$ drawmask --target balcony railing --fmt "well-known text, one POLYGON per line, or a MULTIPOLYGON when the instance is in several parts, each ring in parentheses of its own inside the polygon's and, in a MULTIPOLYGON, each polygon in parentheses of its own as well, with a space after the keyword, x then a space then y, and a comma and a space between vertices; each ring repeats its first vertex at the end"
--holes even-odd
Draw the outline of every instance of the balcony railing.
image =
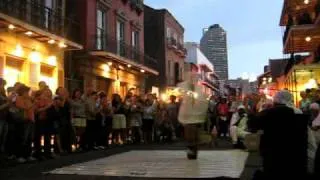
POLYGON ((300 25, 305 25, 312 24, 314 23, 311 18, 311 17, 308 13, 304 13, 303 15, 299 17, 296 21, 296 23, 294 23, 292 17, 289 17, 288 23, 285 30, 283 38, 283 43, 284 45, 288 37, 290 31, 293 26, 300 25))
POLYGON ((36 27, 49 32, 56 35, 66 38, 75 42, 79 42, 79 35, 74 34, 79 31, 79 23, 78 23, 72 19, 64 17, 60 8, 55 10, 47 7, 33 0, 29 1, 23 0, 0 0, 0 12, 25 22, 36 27))
POLYGON ((205 82, 212 86, 215 86, 214 80, 211 79, 206 76, 205 75, 204 80, 205 82))
POLYGON ((172 47, 177 48, 177 40, 176 39, 172 37, 168 37, 167 39, 167 43, 169 47, 172 47))
POLYGON ((178 43, 177 48, 179 52, 180 52, 182 56, 186 56, 187 54, 187 49, 184 47, 185 46, 180 43, 178 43))
POLYGON ((142 52, 139 49, 137 45, 137 47, 127 44, 123 41, 122 40, 118 40, 114 37, 109 35, 94 35, 93 41, 93 47, 88 49, 95 51, 106 51, 127 59, 139 64, 144 65, 155 70, 157 70, 157 61, 154 59, 146 55, 142 52))

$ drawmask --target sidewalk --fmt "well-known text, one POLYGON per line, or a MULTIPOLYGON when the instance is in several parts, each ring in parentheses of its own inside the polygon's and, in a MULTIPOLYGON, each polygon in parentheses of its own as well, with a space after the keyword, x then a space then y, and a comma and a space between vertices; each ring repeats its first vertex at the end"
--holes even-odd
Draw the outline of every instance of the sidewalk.
MULTIPOLYGON (((156 178, 146 178, 124 177, 95 176, 64 175, 45 174, 45 172, 48 172, 58 168, 69 166, 75 164, 86 162, 112 156, 112 155, 119 154, 127 152, 134 150, 175 150, 180 151, 185 149, 183 143, 174 143, 176 144, 152 145, 135 145, 119 147, 112 148, 104 151, 93 151, 85 153, 74 154, 67 156, 61 156, 60 158, 41 162, 37 162, 33 164, 25 164, 12 167, 0 168, 0 179, 10 180, 8 179, 16 180, 25 179, 40 180, 44 179, 49 180, 60 179, 58 180, 71 179, 75 179, 79 180, 86 179, 92 179, 96 180, 101 179, 111 180, 126 179, 158 179, 156 178)), ((245 180, 251 179, 253 172, 260 166, 259 157, 257 153, 251 153, 248 158, 243 172, 240 179, 245 180)), ((220 147, 216 148, 205 147, 201 147, 201 150, 207 150, 222 151, 230 149, 230 145, 226 142, 221 142, 220 147)))

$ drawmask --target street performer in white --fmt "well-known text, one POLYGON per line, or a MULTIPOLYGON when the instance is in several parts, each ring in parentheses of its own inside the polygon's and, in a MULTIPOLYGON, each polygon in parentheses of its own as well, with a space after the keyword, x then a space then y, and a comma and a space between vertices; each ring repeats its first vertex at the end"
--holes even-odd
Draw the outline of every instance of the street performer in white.
POLYGON ((186 81, 182 82, 178 86, 183 93, 183 99, 180 107, 179 112, 178 118, 180 123, 184 125, 184 135, 187 142, 187 155, 188 159, 197 159, 198 150, 199 134, 198 129, 200 124, 204 123, 207 117, 208 103, 207 97, 202 93, 202 89, 201 85, 198 85, 197 79, 187 75, 186 81))

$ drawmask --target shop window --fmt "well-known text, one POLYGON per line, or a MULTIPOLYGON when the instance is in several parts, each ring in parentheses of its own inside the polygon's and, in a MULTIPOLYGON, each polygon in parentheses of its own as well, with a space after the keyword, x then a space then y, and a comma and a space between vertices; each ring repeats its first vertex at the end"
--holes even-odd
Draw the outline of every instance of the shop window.
POLYGON ((54 76, 54 72, 55 68, 53 67, 42 64, 40 70, 40 81, 44 81, 48 85, 51 90, 55 90, 57 87, 56 81, 54 76))
POLYGON ((97 91, 102 91, 106 93, 107 94, 109 94, 110 87, 111 85, 111 81, 110 79, 98 77, 97 80, 97 91))
POLYGON ((17 82, 22 82, 23 84, 23 66, 24 62, 23 59, 18 58, 9 56, 6 56, 6 65, 4 69, 4 78, 7 82, 6 88, 7 87, 12 87, 17 82))
POLYGON ((7 81, 6 88, 9 87, 13 87, 16 82, 20 82, 20 80, 22 77, 22 72, 18 70, 15 68, 13 68, 9 66, 8 65, 4 71, 5 79, 7 81))

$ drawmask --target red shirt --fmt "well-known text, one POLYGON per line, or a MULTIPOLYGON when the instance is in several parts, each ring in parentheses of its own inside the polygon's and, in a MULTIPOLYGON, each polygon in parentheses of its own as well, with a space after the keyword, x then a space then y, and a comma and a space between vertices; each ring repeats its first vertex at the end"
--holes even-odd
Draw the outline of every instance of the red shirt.
POLYGON ((219 116, 220 115, 227 116, 229 111, 228 104, 226 103, 224 104, 219 104, 217 109, 218 109, 219 116))

